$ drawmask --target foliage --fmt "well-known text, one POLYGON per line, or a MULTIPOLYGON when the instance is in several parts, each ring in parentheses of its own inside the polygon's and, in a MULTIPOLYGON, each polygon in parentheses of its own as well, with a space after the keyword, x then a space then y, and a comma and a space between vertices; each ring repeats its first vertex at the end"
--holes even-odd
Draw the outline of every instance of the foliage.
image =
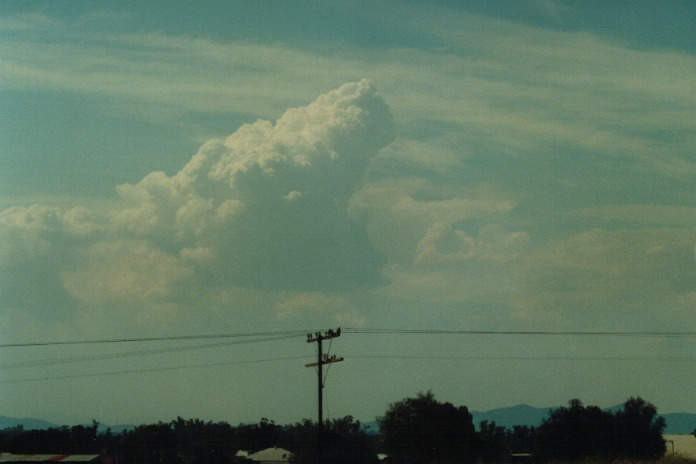
POLYGON ((465 406, 456 407, 449 403, 437 402, 432 392, 418 394, 416 398, 407 398, 391 405, 383 417, 379 418, 380 428, 385 448, 391 459, 395 462, 418 464, 436 462, 441 463, 454 462, 463 463, 472 462, 476 459, 477 447, 477 439, 471 415, 465 406))
POLYGON ((275 424, 275 422, 266 418, 262 418, 258 424, 241 424, 234 430, 234 442, 239 450, 248 450, 253 452, 275 446, 285 447, 282 427, 275 424))
POLYGON ((0 451, 21 454, 113 454, 119 461, 131 464, 228 464, 237 450, 246 450, 252 452, 275 446, 292 450, 303 464, 312 464, 321 456, 322 462, 330 462, 338 464, 376 464, 376 454, 372 437, 368 436, 351 416, 346 417, 325 422, 319 442, 317 425, 308 420, 288 426, 280 426, 264 417, 258 424, 241 424, 235 428, 225 422, 214 423, 193 419, 187 420, 180 417, 171 422, 142 425, 115 436, 109 431, 97 435, 97 422, 90 427, 78 426, 26 431, 21 427, 11 428, 0 432, 0 451))
POLYGON ((126 432, 124 435, 122 447, 123 451, 123 460, 132 464, 161 464, 178 463, 176 446, 177 442, 176 435, 170 424, 160 422, 156 424, 138 426, 134 430, 126 432))
POLYGON ((624 405, 623 409, 614 414, 602 410, 594 405, 585 407, 579 399, 570 400, 568 407, 561 407, 551 412, 549 418, 544 421, 538 430, 537 455, 543 459, 574 461, 589 457, 603 457, 615 459, 627 459, 652 460, 661 457, 665 451, 665 444, 662 435, 665 425, 664 419, 656 416, 656 407, 640 398, 630 398, 624 405))
POLYGON ((499 426, 494 422, 482 421, 479 426, 479 461, 484 463, 501 462, 509 460, 510 455, 515 454, 533 454, 536 443, 536 428, 528 426, 515 426, 510 428, 499 426))
POLYGON ((636 459, 655 459, 663 456, 666 450, 665 443, 662 435, 666 426, 664 418, 657 416, 657 408, 653 405, 639 398, 631 398, 625 403, 622 411, 618 411, 615 415, 616 425, 616 438, 621 451, 621 457, 636 459))
POLYGON ((222 422, 218 423, 206 422, 197 419, 185 420, 180 417, 170 425, 176 437, 176 444, 177 456, 182 464, 214 464, 225 461, 224 456, 234 451, 233 447, 235 443, 233 439, 234 430, 229 424, 222 422))
POLYGON ((98 423, 94 420, 91 426, 78 425, 71 427, 50 428, 45 430, 34 430, 24 431, 21 427, 6 430, 7 434, 2 441, 4 451, 20 454, 68 454, 73 453, 90 454, 99 453, 102 444, 101 438, 97 436, 98 423))
MULTIPOLYGON (((142 425, 117 435, 109 431, 98 433, 98 424, 25 431, 21 426, 0 431, 0 451, 21 454, 109 454, 128 464, 227 464, 238 450, 256 451, 275 446, 293 451, 296 462, 306 464, 329 462, 336 464, 376 464, 376 449, 387 453, 391 462, 396 464, 498 462, 508 461, 512 453, 533 453, 536 461, 632 462, 659 459, 666 451, 662 435, 666 423, 657 414, 656 407, 640 398, 630 398, 618 412, 606 412, 595 406, 584 406, 580 400, 571 400, 567 406, 552 411, 540 427, 516 426, 510 429, 484 421, 476 433, 467 407, 437 402, 432 392, 428 392, 391 404, 383 417, 379 418, 381 436, 370 436, 352 416, 324 422, 320 432, 316 423, 306 420, 283 427, 264 417, 258 424, 241 424, 235 427, 223 422, 214 423, 180 417, 171 422, 142 425)), ((670 456, 669 464, 687 464, 670 456)))
POLYGON ((484 462, 488 463, 501 461, 509 455, 508 438, 509 430, 505 427, 497 426, 495 422, 481 421, 479 428, 479 459, 484 462))
POLYGON ((373 438, 366 434, 359 421, 355 421, 351 415, 343 418, 325 422, 320 430, 315 423, 306 420, 284 428, 290 439, 289 448, 294 450, 294 461, 303 464, 323 463, 328 462, 335 464, 376 464, 377 461, 373 438))

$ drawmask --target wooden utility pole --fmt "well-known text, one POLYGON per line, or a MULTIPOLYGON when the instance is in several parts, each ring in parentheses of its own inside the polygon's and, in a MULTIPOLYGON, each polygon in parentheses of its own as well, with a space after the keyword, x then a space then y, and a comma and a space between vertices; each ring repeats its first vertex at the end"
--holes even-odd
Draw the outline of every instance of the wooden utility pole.
POLYGON ((335 330, 330 329, 322 334, 321 332, 316 332, 313 334, 307 334, 307 342, 310 343, 317 342, 317 362, 305 364, 305 367, 317 367, 317 371, 318 387, 317 391, 318 397, 318 429, 320 433, 323 426, 323 394, 324 382, 322 365, 343 361, 345 358, 337 358, 336 355, 329 356, 328 354, 323 354, 322 347, 322 341, 332 339, 340 336, 341 331, 340 327, 335 330))

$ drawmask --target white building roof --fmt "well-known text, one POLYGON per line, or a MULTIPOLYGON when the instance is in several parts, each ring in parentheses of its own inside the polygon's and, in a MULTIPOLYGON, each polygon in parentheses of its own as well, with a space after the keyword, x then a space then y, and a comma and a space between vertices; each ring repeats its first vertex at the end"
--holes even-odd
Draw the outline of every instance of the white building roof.
POLYGON ((282 448, 274 447, 272 448, 268 448, 249 455, 248 454, 248 459, 257 462, 271 463, 275 462, 282 463, 288 463, 292 455, 293 454, 289 451, 282 448))

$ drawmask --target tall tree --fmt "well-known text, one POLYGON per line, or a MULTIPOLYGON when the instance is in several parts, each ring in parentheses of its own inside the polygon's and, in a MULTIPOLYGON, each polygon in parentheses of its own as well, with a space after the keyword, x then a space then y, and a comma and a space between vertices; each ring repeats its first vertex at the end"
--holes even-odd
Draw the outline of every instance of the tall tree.
POLYGON ((507 457, 509 450, 509 433, 505 427, 496 425, 495 421, 491 422, 484 420, 479 424, 479 456, 480 460, 487 463, 500 462, 507 457))
POLYGON ((589 457, 622 458, 645 460, 655 460, 665 453, 665 443, 662 435, 665 425, 664 419, 658 416, 655 406, 639 398, 630 398, 624 405, 624 409, 614 413, 600 410, 597 406, 584 406, 580 400, 571 400, 568 407, 561 407, 551 412, 549 418, 544 421, 538 430, 537 453, 540 458, 573 461, 589 457))
POLYGON ((123 445, 123 461, 134 464, 181 464, 177 450, 177 436, 170 424, 160 422, 155 424, 137 426, 134 430, 129 431, 124 434, 123 445))
POLYGON ((395 462, 409 464, 448 463, 473 463, 477 454, 477 437, 471 415, 465 406, 456 407, 449 403, 439 403, 431 391, 427 393, 420 393, 414 398, 406 398, 390 406, 383 417, 379 418, 380 428, 386 449, 391 459, 395 462))
POLYGON ((611 436, 613 432, 613 416, 609 413, 604 412, 596 406, 589 406, 585 407, 579 399, 574 399, 569 401, 568 407, 561 407, 551 412, 549 418, 545 420, 539 428, 538 439, 538 453, 541 457, 565 460, 577 460, 589 456, 600 456, 611 454, 611 436))
POLYGON ((325 421, 321 430, 311 421, 307 420, 285 427, 289 440, 288 446, 294 453, 294 462, 305 464, 327 463, 338 464, 378 464, 377 457, 372 437, 368 436, 362 428, 360 422, 354 420, 352 416, 345 416, 344 418, 325 421))
POLYGON ((637 459, 657 459, 665 453, 665 441, 662 434, 666 425, 664 418, 657 416, 657 407, 639 397, 632 397, 625 402, 623 410, 616 413, 616 420, 618 440, 622 450, 622 457, 637 459))

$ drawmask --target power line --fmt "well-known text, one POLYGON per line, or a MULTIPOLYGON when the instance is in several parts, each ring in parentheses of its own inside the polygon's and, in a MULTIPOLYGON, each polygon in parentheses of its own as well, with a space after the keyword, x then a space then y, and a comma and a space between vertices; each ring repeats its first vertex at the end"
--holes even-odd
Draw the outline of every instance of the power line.
POLYGON ((389 359, 412 360, 467 360, 478 361, 499 360, 522 361, 597 361, 602 362, 606 361, 637 362, 696 362, 696 357, 641 357, 633 356, 629 357, 613 356, 604 356, 600 357, 592 356, 460 356, 454 355, 450 356, 446 355, 441 356, 397 355, 346 355, 353 359, 389 359))
POLYGON ((272 337, 267 338, 215 343, 211 344, 180 346, 167 348, 113 353, 96 354, 59 358, 24 361, 0 364, 0 369, 6 369, 36 367, 75 363, 116 359, 131 357, 178 352, 219 347, 224 347, 243 344, 258 343, 281 340, 296 337, 293 335, 288 335, 284 336, 272 337))
POLYGON ((210 334, 196 335, 163 336, 155 337, 129 338, 100 339, 92 340, 76 340, 58 341, 36 342, 10 343, 0 344, 0 348, 28 347, 66 345, 101 344, 130 343, 158 341, 172 341, 229 338, 263 336, 278 336, 285 335, 289 337, 300 336, 305 336, 308 330, 298 330, 294 331, 255 332, 243 333, 210 334))
POLYGON ((389 334, 412 335, 509 335, 532 336, 614 336, 637 337, 666 337, 673 338, 696 337, 696 332, 677 332, 673 331, 669 332, 643 331, 519 331, 497 330, 453 330, 431 329, 397 329, 345 328, 344 333, 363 334, 389 334))
MULTIPOLYGON (((656 337, 681 338, 696 337, 696 331, 668 331, 664 332, 652 331, 522 331, 500 330, 454 330, 432 329, 396 329, 374 328, 345 328, 343 333, 362 334, 430 335, 470 335, 529 336, 607 336, 630 337, 656 337)), ((314 330, 305 330, 259 332, 185 335, 151 337, 103 339, 8 343, 0 344, 0 348, 29 347, 64 345, 132 343, 142 342, 196 340, 207 339, 288 335, 287 337, 302 336, 314 330)))
MULTIPOLYGON (((387 359, 408 361, 413 360, 426 360, 430 361, 445 360, 484 361, 578 361, 605 362, 696 362, 696 357, 604 357, 582 356, 430 356, 408 355, 347 355, 351 359, 355 360, 362 359, 387 359)), ((99 373, 81 374, 75 374, 29 378, 0 380, 0 384, 20 383, 25 382, 96 377, 155 372, 236 365, 290 360, 311 359, 311 355, 259 359, 255 360, 197 364, 157 368, 152 368, 112 371, 99 373)))
POLYGON ((0 384, 18 383, 25 382, 53 380, 59 380, 81 378, 108 376, 127 374, 157 372, 177 370, 199 368, 216 367, 232 365, 251 364, 279 361, 305 359, 309 359, 308 355, 298 356, 271 358, 243 361, 236 361, 215 363, 199 364, 154 368, 124 370, 85 374, 76 374, 18 379, 10 379, 0 380, 0 384))

